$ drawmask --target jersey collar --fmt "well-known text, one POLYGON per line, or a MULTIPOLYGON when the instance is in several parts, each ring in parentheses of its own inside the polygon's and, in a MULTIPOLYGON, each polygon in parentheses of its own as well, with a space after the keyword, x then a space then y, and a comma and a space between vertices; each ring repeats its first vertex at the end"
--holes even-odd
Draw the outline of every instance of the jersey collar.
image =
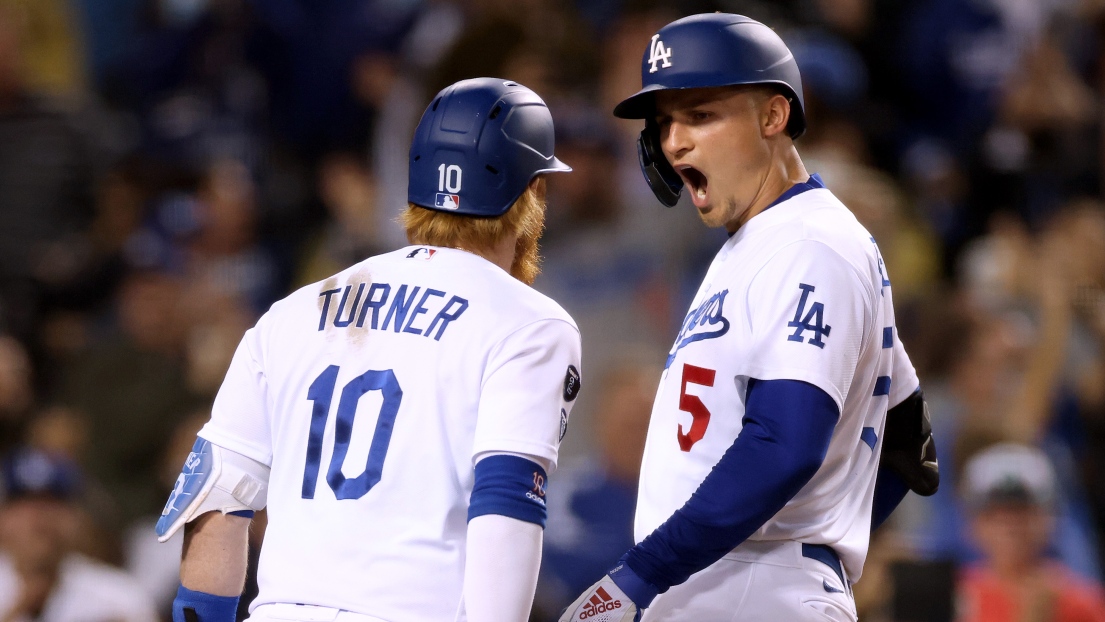
MULTIPOLYGON (((759 216, 771 208, 810 190, 827 188, 818 173, 814 173, 804 182, 795 184, 789 188, 774 201, 762 210, 757 216, 759 216)), ((747 228, 752 219, 735 232, 728 233, 729 238, 731 239, 742 231, 747 228)))
POLYGON ((819 174, 813 173, 806 182, 798 183, 792 186, 764 209, 769 209, 800 194, 810 190, 818 189, 822 189, 826 187, 819 174))

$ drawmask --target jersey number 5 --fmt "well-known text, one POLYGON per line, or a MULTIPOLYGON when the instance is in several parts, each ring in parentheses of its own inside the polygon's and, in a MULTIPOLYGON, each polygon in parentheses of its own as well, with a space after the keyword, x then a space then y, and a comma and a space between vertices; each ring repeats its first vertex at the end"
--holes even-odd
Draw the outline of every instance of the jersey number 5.
POLYGON ((692 414, 692 423, 688 432, 684 433, 682 423, 678 427, 678 432, 677 436, 680 448, 683 452, 689 452, 694 444, 703 438, 711 417, 711 414, 699 397, 686 392, 688 383, 712 387, 715 380, 715 370, 684 364, 679 403, 679 409, 692 414))
MULTIPOLYGON (((343 388, 337 411, 333 452, 325 479, 338 500, 362 498, 381 478, 383 465, 390 442, 395 420, 403 395, 393 370, 371 370, 349 381, 343 388), (358 402, 366 392, 381 390, 383 399, 367 458, 365 470, 359 475, 350 479, 343 474, 342 469, 348 450, 358 402)), ((314 380, 308 391, 308 399, 313 402, 313 407, 302 487, 302 498, 313 500, 320 467, 324 433, 340 366, 331 365, 314 380)))

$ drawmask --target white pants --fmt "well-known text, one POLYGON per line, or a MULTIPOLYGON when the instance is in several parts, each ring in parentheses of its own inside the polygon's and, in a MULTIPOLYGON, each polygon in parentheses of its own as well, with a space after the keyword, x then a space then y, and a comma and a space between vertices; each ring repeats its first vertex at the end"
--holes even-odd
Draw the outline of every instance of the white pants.
POLYGON ((843 582, 833 567, 821 561, 803 556, 801 542, 746 542, 714 564, 690 577, 687 581, 658 596, 644 613, 642 622, 855 622, 858 618, 846 575, 843 582))
POLYGON ((329 607, 278 603, 280 604, 265 604, 257 606, 247 620, 251 622, 388 622, 375 617, 329 607))

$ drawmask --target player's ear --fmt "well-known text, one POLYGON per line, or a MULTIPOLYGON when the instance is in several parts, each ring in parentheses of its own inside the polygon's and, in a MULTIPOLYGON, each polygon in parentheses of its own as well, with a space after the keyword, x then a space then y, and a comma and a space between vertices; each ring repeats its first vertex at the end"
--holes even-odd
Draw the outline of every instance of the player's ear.
POLYGON ((790 102, 782 94, 772 93, 761 103, 761 121, 762 135, 767 138, 786 132, 791 112, 790 102))
POLYGON ((534 192, 536 196, 540 201, 544 201, 546 196, 546 185, 545 174, 538 174, 531 179, 528 185, 528 189, 534 192))

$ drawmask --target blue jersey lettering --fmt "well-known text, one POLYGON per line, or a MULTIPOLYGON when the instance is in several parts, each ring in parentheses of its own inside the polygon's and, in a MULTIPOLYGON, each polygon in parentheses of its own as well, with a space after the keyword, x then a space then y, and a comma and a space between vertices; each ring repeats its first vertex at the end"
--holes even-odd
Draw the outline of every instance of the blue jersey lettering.
POLYGON ((804 331, 809 330, 814 332, 814 336, 807 342, 823 349, 825 344, 822 338, 829 336, 831 327, 824 324, 824 304, 819 302, 813 302, 808 311, 806 309, 809 294, 815 291, 815 287, 811 285, 800 283, 799 287, 802 291, 799 303, 792 321, 788 322, 788 327, 795 328, 794 333, 787 337, 788 341, 802 342, 804 331))
POLYGON ((355 326, 359 328, 369 327, 375 330, 388 330, 389 325, 394 332, 431 337, 436 341, 440 341, 447 327, 459 318, 470 305, 467 299, 434 289, 400 284, 395 291, 395 296, 391 296, 393 286, 387 283, 353 283, 344 287, 323 291, 319 295, 322 299, 318 331, 324 330, 328 324, 338 328, 347 328, 356 321, 355 326), (433 316, 425 329, 415 326, 415 322, 423 315, 433 316), (335 310, 331 302, 341 293, 335 310), (387 310, 381 325, 380 317, 385 306, 387 310), (436 306, 445 300, 441 308, 436 306))

